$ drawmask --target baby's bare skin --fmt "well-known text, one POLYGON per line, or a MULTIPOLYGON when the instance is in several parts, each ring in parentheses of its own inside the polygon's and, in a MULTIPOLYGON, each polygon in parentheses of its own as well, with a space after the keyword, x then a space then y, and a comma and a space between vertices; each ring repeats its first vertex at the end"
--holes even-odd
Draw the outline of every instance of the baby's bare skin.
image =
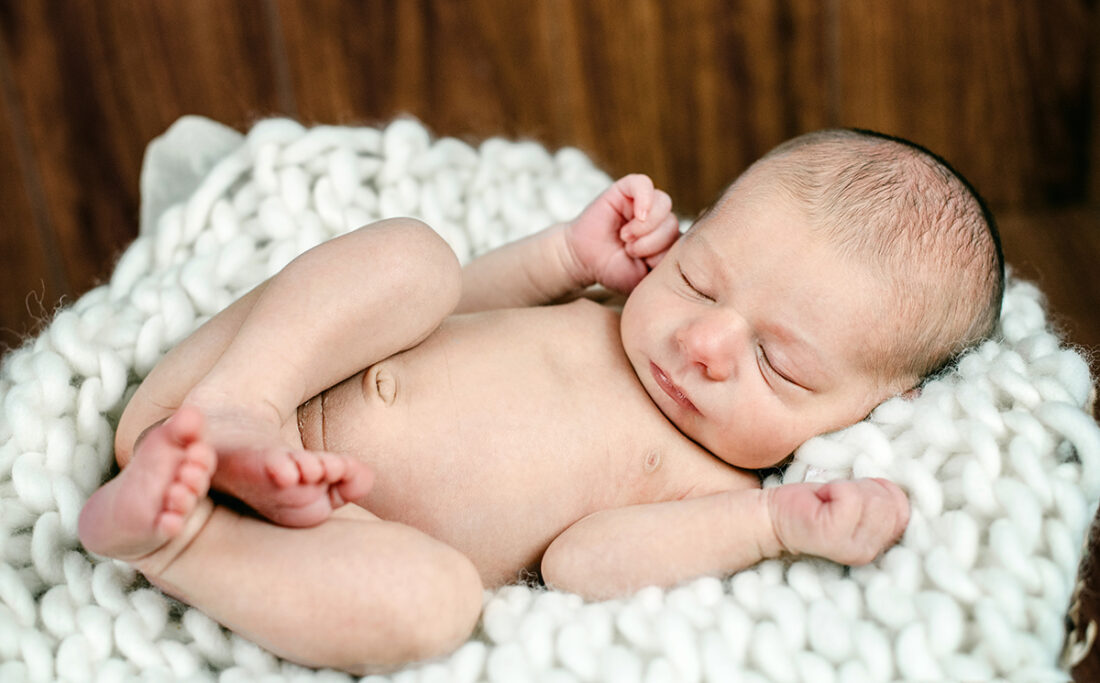
POLYGON ((597 510, 700 496, 719 491, 759 487, 758 475, 729 466, 684 437, 653 404, 629 366, 618 337, 618 313, 588 300, 566 305, 479 313, 449 318, 428 340, 343 382, 300 409, 304 447, 354 454, 372 467, 377 479, 362 505, 381 518, 407 523, 458 549, 473 561, 487 587, 516 580, 523 569, 537 571, 546 546, 574 522, 597 510))
POLYGON ((681 241, 668 198, 642 176, 618 181, 577 219, 485 255, 459 273, 454 255, 435 233, 415 220, 384 221, 314 248, 214 318, 169 353, 139 388, 119 423, 115 449, 123 471, 90 499, 81 516, 81 537, 88 550, 128 560, 157 585, 284 657, 360 673, 448 652, 468 636, 480 612, 481 591, 540 570, 549 585, 596 598, 621 596, 648 585, 670 585, 701 574, 723 574, 785 552, 813 552, 842 562, 866 563, 898 537, 906 524, 908 504, 898 487, 875 480, 759 489, 756 475, 730 465, 762 467, 777 463, 807 437, 853 422, 895 388, 872 381, 858 367, 865 331, 853 331, 847 318, 868 318, 876 298, 805 226, 799 214, 760 200, 717 212, 702 236, 681 241), (597 281, 634 292, 622 314, 587 301, 544 307, 597 281), (260 515, 245 514, 200 495, 205 485, 236 498, 260 515), (814 355, 792 347, 789 326, 801 320, 814 355), (214 460, 179 475, 193 448, 214 460), (818 313, 827 289, 843 320, 818 313), (790 223, 784 243, 770 239, 772 226, 790 223))

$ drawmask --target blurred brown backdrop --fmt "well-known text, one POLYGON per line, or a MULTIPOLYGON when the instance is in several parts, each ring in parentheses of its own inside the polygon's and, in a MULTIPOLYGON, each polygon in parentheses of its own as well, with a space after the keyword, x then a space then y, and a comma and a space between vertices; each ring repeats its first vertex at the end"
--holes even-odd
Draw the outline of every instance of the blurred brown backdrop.
POLYGON ((437 133, 475 140, 499 134, 582 148, 613 174, 644 170, 670 191, 681 214, 692 215, 753 159, 781 140, 810 129, 835 125, 869 127, 914 139, 946 156, 982 190, 1000 218, 1009 262, 1042 286, 1071 341, 1100 348, 1100 280, 1094 272, 1100 256, 1100 14, 1093 0, 676 0, 370 0, 110 0, 0 0, 0 347, 17 344, 63 301, 70 301, 108 275, 119 252, 137 233, 139 171, 144 146, 182 114, 203 114, 243 130, 260 117, 282 114, 317 123, 380 123, 404 112, 418 117, 437 133))

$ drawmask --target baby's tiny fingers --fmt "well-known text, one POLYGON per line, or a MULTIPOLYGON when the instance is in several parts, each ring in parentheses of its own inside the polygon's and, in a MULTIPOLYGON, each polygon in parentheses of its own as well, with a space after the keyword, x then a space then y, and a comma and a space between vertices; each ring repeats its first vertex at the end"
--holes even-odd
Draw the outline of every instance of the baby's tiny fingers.
POLYGON ((670 213, 655 229, 638 237, 631 245, 632 256, 636 258, 649 258, 665 251, 679 238, 679 223, 670 213))
POLYGON ((629 225, 629 230, 636 238, 652 232, 662 227, 667 219, 671 214, 672 202, 670 196, 662 190, 653 190, 647 216, 639 216, 629 225))
POLYGON ((664 217, 671 214, 672 206, 672 202, 671 197, 664 191, 658 189, 654 191, 653 200, 651 204, 651 215, 654 221, 659 219, 663 221, 664 217))
POLYGON ((904 491, 895 483, 885 479, 879 478, 875 478, 872 480, 884 487, 891 499, 896 513, 895 524, 894 538, 900 538, 908 524, 910 516, 910 502, 904 491))
POLYGON ((653 201, 654 187, 652 180, 644 174, 631 174, 620 179, 616 184, 621 193, 632 201, 632 213, 635 218, 644 222, 650 214, 653 201))

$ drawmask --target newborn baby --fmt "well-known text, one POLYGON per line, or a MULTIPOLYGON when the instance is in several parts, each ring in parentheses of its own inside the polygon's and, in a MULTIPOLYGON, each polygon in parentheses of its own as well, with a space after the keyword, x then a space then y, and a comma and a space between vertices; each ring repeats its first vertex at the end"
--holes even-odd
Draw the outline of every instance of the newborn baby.
POLYGON ((862 131, 832 130, 796 137, 751 166, 681 238, 669 197, 640 174, 618 180, 575 219, 484 255, 460 271, 455 255, 431 229, 409 218, 383 221, 315 247, 205 324, 167 355, 140 386, 121 418, 115 443, 121 473, 92 495, 80 516, 80 538, 90 551, 128 561, 159 587, 289 660, 361 673, 447 653, 468 638, 480 614, 483 591, 535 571, 550 586, 599 600, 707 574, 723 575, 785 553, 809 553, 847 564, 867 563, 899 537, 908 521, 908 501, 897 485, 878 479, 761 488, 755 469, 778 465, 808 438, 858 422, 885 398, 908 392, 994 328, 1003 289, 1003 262, 993 222, 970 186, 943 161, 911 143, 862 131), (577 295, 596 283, 629 296, 620 311, 577 295))

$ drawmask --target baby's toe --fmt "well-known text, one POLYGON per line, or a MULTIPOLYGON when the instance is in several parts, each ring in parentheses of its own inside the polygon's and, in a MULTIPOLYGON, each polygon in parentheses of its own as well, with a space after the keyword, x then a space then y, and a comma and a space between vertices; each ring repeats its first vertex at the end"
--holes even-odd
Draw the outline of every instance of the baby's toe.
POLYGON ((338 493, 344 502, 356 502, 364 498, 369 492, 374 482, 374 472, 363 463, 357 461, 347 463, 347 474, 340 483, 333 487, 338 493))
POLYGON ((217 463, 217 457, 216 452, 212 446, 203 441, 197 441, 188 445, 186 449, 185 456, 186 461, 199 467, 207 469, 209 472, 213 472, 217 463))
POLYGON ((330 453, 319 453, 319 459, 324 471, 324 482, 330 484, 337 482, 344 478, 348 471, 347 460, 342 456, 330 453))
POLYGON ((306 451, 298 451, 290 454, 290 456, 297 466, 300 477, 300 482, 306 484, 315 484, 323 480, 325 476, 325 469, 320 459, 316 454, 306 451))
POLYGON ((166 538, 172 538, 178 535, 182 531, 185 517, 183 514, 173 511, 168 510, 163 512, 158 516, 154 525, 155 533, 166 538))
POLYGON ((171 438, 179 445, 185 447, 201 438, 204 422, 202 414, 198 409, 192 406, 183 406, 168 419, 165 425, 171 438))
POLYGON ((165 511, 184 514, 193 509, 198 495, 189 487, 181 483, 174 483, 167 488, 165 495, 164 506, 165 511))
POLYGON ((283 454, 276 457, 270 457, 264 463, 264 470, 272 482, 277 486, 281 488, 289 487, 299 483, 301 475, 298 465, 288 454, 283 454))
POLYGON ((186 462, 180 467, 176 478, 177 482, 185 486, 197 495, 203 495, 208 491, 210 480, 210 471, 204 467, 195 464, 190 462, 186 462))

